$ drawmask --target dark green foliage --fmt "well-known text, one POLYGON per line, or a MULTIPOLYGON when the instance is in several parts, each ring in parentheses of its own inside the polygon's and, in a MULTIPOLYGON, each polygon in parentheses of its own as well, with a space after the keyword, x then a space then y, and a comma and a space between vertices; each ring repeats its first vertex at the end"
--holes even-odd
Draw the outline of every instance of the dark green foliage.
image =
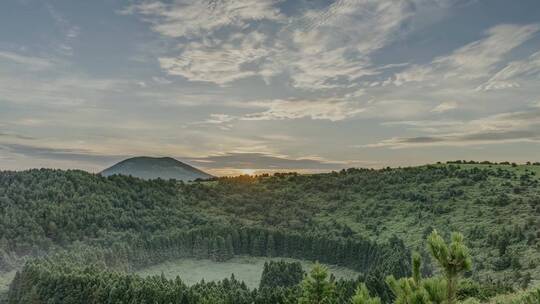
MULTIPOLYGON (((232 277, 218 282, 201 282, 192 286, 185 285, 180 278, 169 280, 161 276, 143 278, 133 275, 112 271, 99 259, 103 258, 101 250, 97 248, 78 249, 82 251, 73 250, 27 263, 14 279, 8 295, 8 304, 27 304, 30 298, 38 303, 69 303, 73 304, 114 303, 138 303, 167 304, 180 303, 184 304, 215 303, 258 303, 263 304, 296 303, 302 295, 308 296, 308 291, 319 292, 320 271, 314 270, 308 281, 317 283, 303 285, 297 284, 302 280, 303 271, 297 262, 287 265, 281 263, 274 265, 278 268, 286 267, 293 277, 287 278, 286 286, 266 286, 253 290, 247 288, 245 284, 232 277)), ((323 281, 328 282, 330 288, 324 287, 321 292, 329 295, 332 300, 351 299, 353 288, 357 285, 357 281, 335 281, 322 267, 316 266, 324 272, 323 281)))
MULTIPOLYGON (((106 265, 126 271, 172 259, 186 257, 212 258, 217 261, 225 260, 234 255, 275 256, 299 258, 346 266, 363 272, 362 279, 370 293, 387 302, 393 297, 384 280, 387 275, 408 276, 411 268, 408 248, 423 248, 425 236, 435 227, 447 238, 450 230, 459 229, 469 238, 471 251, 476 258, 475 267, 467 274, 482 279, 492 276, 498 280, 509 277, 515 286, 525 286, 527 282, 538 279, 539 250, 532 250, 539 244, 540 228, 537 213, 540 208, 539 167, 485 164, 459 162, 455 164, 379 170, 355 169, 317 175, 279 174, 273 176, 221 178, 210 181, 189 183, 160 180, 146 181, 124 176, 103 177, 79 171, 41 170, 0 173, 0 272, 19 267, 23 256, 41 256, 63 247, 71 248, 80 243, 105 249, 103 260, 106 265)), ((430 274, 432 267, 423 251, 422 274, 430 274)), ((358 286, 343 282, 343 294, 352 295, 358 286)))
POLYGON ((453 233, 452 235, 450 244, 446 244, 440 235, 434 230, 428 239, 428 246, 432 255, 438 263, 439 267, 443 270, 446 281, 447 297, 447 303, 451 304, 455 302, 456 298, 457 289, 460 277, 467 271, 471 270, 472 266, 472 260, 468 249, 465 245, 463 235, 459 233, 453 233))
POLYGON ((498 294, 509 293, 513 291, 513 290, 510 286, 501 284, 500 282, 479 282, 469 279, 464 279, 459 282, 457 293, 457 298, 460 300, 464 300, 468 298, 475 298, 481 301, 486 301, 491 298, 498 294))
POLYGON ((261 278, 260 284, 260 288, 292 287, 298 284, 302 279, 304 275, 301 264, 298 262, 294 262, 290 263, 283 261, 271 261, 265 263, 261 278))
POLYGON ((320 264, 316 263, 309 275, 305 277, 301 284, 301 295, 297 302, 300 304, 332 304, 336 303, 337 296, 336 295, 336 288, 334 280, 328 276, 328 272, 326 268, 320 264))
MULTIPOLYGON (((218 282, 201 282, 190 287, 185 285, 178 276, 175 280, 165 279, 162 275, 144 278, 111 270, 116 266, 110 264, 110 259, 118 255, 109 250, 92 247, 82 246, 28 262, 21 271, 17 273, 8 293, 8 304, 45 303, 91 303, 139 303, 166 304, 181 303, 185 304, 212 303, 259 303, 276 304, 280 303, 325 304, 349 303, 356 304, 381 304, 381 298, 371 295, 374 286, 370 280, 351 281, 335 280, 325 267, 317 263, 310 272, 301 280, 303 273, 300 263, 272 262, 265 265, 260 288, 253 290, 248 289, 245 284, 232 277, 218 282)), ((497 293, 497 288, 494 284, 490 290, 485 285, 469 280, 459 282, 460 275, 468 268, 469 259, 461 237, 454 233, 451 243, 447 245, 437 234, 431 234, 428 243, 435 258, 444 272, 444 277, 423 278, 420 272, 422 261, 419 254, 412 255, 412 276, 396 279, 391 274, 388 278, 388 285, 395 296, 394 300, 383 299, 384 303, 392 302, 396 304, 447 304, 457 299, 467 299, 466 303, 473 303, 470 298, 486 299, 497 293), (458 297, 451 293, 456 288, 458 297)), ((519 304, 531 304, 538 298, 535 292, 520 298, 519 304)), ((260 231, 254 234, 256 238, 261 235, 260 231)), ((220 243, 214 237, 212 243, 220 243)))
MULTIPOLYGON (((465 165, 460 164, 377 170, 367 169, 350 169, 328 174, 309 175, 281 174, 273 176, 222 178, 207 182, 186 183, 161 180, 146 181, 124 176, 103 177, 79 171, 39 170, 0 173, 0 247, 8 255, 41 254, 53 247, 69 245, 76 241, 113 243, 142 235, 163 234, 172 230, 184 230, 215 225, 260 227, 349 238, 358 235, 386 240, 396 234, 410 245, 422 238, 423 231, 431 227, 446 233, 448 224, 453 226, 464 225, 463 232, 474 234, 475 240, 471 247, 474 253, 484 250, 482 239, 501 250, 521 244, 536 244, 538 223, 524 225, 524 218, 534 214, 540 206, 537 202, 540 194, 538 179, 509 166, 465 165), (522 228, 520 234, 508 238, 492 237, 496 227, 507 227, 512 232, 514 223, 522 228), (517 193, 513 190, 517 186, 523 188, 517 193)), ((233 243, 242 243, 244 253, 251 250, 259 255, 273 255, 278 253, 261 251, 275 240, 263 236, 253 239, 253 243, 242 242, 241 235, 232 236, 233 243)))
POLYGON ((357 288, 355 292, 355 293, 351 299, 351 304, 380 304, 381 302, 380 298, 376 297, 371 297, 371 296, 368 289, 364 283, 361 283, 357 288))

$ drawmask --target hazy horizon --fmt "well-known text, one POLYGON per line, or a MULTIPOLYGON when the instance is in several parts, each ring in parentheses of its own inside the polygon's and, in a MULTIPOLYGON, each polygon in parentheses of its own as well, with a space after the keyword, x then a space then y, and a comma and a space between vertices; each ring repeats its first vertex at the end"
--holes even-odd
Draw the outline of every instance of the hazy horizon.
POLYGON ((350 0, 325 1, 321 0, 165 1, 60 1, 8 0, 0 5, 0 171, 47 167, 98 172, 126 158, 136 156, 173 157, 217 176, 280 171, 323 172, 353 167, 410 166, 458 159, 519 162, 540 161, 540 1, 528 0, 513 2, 498 0, 406 0, 400 1, 350 0))

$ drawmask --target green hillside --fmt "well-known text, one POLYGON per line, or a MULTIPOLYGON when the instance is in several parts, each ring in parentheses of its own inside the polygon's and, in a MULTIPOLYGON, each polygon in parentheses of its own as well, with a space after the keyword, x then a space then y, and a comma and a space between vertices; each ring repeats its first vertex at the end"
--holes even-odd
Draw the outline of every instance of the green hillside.
MULTIPOLYGON (((435 228, 447 239, 453 230, 464 234, 473 256, 473 268, 469 275, 476 280, 505 282, 517 288, 535 284, 540 278, 540 220, 540 165, 438 164, 426 166, 375 170, 371 169, 350 169, 332 173, 311 175, 285 174, 220 178, 211 181, 188 183, 171 180, 146 180, 125 176, 104 177, 80 171, 40 170, 0 173, 0 266, 5 273, 21 266, 21 257, 40 255, 79 243, 122 251, 129 257, 134 254, 149 263, 157 263, 170 258, 166 254, 152 255, 157 250, 185 245, 185 232, 204 229, 200 239, 228 255, 237 253, 226 249, 229 235, 233 238, 234 232, 221 233, 223 227, 235 227, 239 229, 253 229, 251 241, 265 243, 264 249, 249 249, 250 255, 267 255, 276 248, 290 257, 299 256, 304 249, 294 253, 285 244, 268 247, 270 234, 298 238, 299 242, 313 249, 313 237, 326 243, 345 242, 333 261, 341 261, 340 254, 347 255, 347 240, 370 240, 380 244, 402 240, 409 249, 419 251, 426 260, 424 272, 437 272, 429 261, 424 242, 428 234, 435 228)), ((408 266, 388 263, 381 273, 408 266)), ((191 250, 201 247, 190 242, 191 250)), ((311 259, 320 259, 315 252, 311 259)), ((348 266, 359 262, 350 260, 348 266)), ((379 261, 384 255, 381 248, 379 261)))

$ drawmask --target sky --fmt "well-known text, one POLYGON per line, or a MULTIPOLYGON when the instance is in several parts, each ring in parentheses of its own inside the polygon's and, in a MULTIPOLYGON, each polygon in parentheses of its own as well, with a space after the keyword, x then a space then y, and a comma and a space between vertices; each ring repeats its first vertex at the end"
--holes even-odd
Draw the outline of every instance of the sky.
POLYGON ((409 166, 457 159, 524 162, 540 160, 540 0, 211 0, 131 1, 5 0, 0 3, 0 170, 21 170, 31 168, 74 168, 97 172, 130 156, 171 156, 217 175, 282 171, 321 172, 357 167, 409 166))

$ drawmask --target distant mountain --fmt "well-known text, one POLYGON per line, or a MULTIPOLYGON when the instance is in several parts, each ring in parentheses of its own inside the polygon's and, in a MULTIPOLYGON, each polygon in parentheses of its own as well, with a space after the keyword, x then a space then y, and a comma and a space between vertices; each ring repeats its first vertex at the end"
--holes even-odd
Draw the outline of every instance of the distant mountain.
POLYGON ((194 180, 199 178, 203 179, 212 178, 213 176, 189 165, 169 157, 156 158, 152 157, 133 157, 120 162, 102 171, 100 175, 107 176, 116 174, 125 175, 129 175, 144 179, 154 179, 158 178, 167 179, 174 179, 186 181, 194 180))

